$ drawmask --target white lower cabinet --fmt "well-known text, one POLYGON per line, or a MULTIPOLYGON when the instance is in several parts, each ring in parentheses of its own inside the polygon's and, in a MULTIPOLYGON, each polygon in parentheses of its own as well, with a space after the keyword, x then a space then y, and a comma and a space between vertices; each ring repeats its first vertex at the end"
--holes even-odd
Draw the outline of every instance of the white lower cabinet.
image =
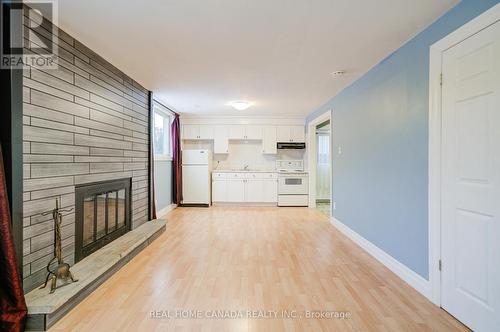
POLYGON ((243 179, 230 179, 228 180, 227 181, 227 202, 244 202, 245 200, 245 180, 243 179))
POLYGON ((277 202, 278 198, 278 180, 276 179, 267 179, 263 181, 263 195, 264 199, 263 202, 269 202, 267 203, 277 202))
POLYGON ((223 202, 227 201, 227 182, 224 178, 224 180, 213 180, 212 185, 212 201, 215 202, 223 202))
POLYGON ((259 179, 247 179, 246 182, 246 192, 245 201, 248 202, 264 202, 264 194, 263 189, 264 181, 259 179))
POLYGON ((225 202, 232 203, 277 203, 278 198, 277 191, 277 177, 276 173, 269 173, 223 172, 214 172, 212 175, 212 196, 213 202, 221 203, 225 202))

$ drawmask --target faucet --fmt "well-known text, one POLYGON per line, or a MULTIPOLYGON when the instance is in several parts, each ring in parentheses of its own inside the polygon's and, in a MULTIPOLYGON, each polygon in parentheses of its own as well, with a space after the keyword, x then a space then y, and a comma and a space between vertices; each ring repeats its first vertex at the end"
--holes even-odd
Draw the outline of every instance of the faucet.
POLYGON ((249 165, 247 163, 245 166, 244 164, 244 169, 245 171, 248 170, 249 165))

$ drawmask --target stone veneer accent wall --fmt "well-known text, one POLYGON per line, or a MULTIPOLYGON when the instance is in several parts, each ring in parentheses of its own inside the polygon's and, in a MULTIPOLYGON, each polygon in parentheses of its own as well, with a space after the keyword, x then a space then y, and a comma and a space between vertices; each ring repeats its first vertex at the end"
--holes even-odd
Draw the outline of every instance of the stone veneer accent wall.
MULTIPOLYGON (((136 227, 148 220, 148 91, 143 87, 88 48, 59 29, 56 42, 59 47, 59 70, 39 70, 31 67, 24 70, 23 85, 23 124, 24 182, 23 275, 25 292, 43 283, 46 273, 46 265, 53 255, 53 223, 51 215, 42 216, 41 213, 55 208, 55 197, 61 197, 63 208, 75 208, 75 185, 113 179, 132 177, 132 228, 136 227)), ((66 262, 74 264, 75 224, 74 210, 64 214, 62 232, 63 255, 66 262)), ((28 26, 28 19, 25 15, 25 49, 38 40, 28 26)))

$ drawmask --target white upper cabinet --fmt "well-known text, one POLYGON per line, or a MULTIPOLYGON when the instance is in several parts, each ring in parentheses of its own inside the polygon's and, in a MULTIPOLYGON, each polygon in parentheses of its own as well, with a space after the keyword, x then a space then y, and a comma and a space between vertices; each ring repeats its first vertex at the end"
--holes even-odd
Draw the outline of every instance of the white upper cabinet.
POLYGON ((188 139, 192 140, 201 139, 207 140, 214 139, 214 130, 213 126, 207 125, 194 125, 188 124, 182 126, 182 139, 188 139))
POLYGON ((228 125, 216 125, 214 128, 214 151, 212 151, 216 154, 227 154, 229 151, 229 138, 230 126, 228 125))
POLYGON ((290 126, 278 126, 277 129, 277 141, 280 142, 289 142, 291 138, 291 135, 290 126))
POLYGON ((245 126, 243 125, 230 125, 229 134, 229 139, 234 140, 241 140, 245 139, 245 126))
POLYGON ((293 142, 305 143, 305 130, 304 126, 291 126, 291 138, 293 142))
POLYGON ((254 125, 230 125, 230 132, 229 139, 234 140, 262 140, 262 126, 254 125))
POLYGON ((262 154, 277 154, 277 142, 305 143, 305 130, 304 126, 298 125, 266 125, 216 124, 211 125, 199 124, 184 124, 182 127, 182 140, 214 140, 213 152, 217 154, 225 154, 229 153, 229 140, 251 140, 262 141, 262 154))
POLYGON ((182 128, 182 138, 185 139, 198 139, 199 133, 199 125, 183 125, 182 128))
POLYGON ((262 132, 263 133, 262 140, 262 153, 265 154, 277 154, 277 128, 274 126, 264 126, 262 132))
POLYGON ((210 139, 214 139, 214 127, 210 125, 200 125, 199 128, 199 138, 208 140, 210 139))
POLYGON ((263 137, 262 126, 254 125, 246 125, 245 128, 245 139, 254 140, 262 140, 263 137))
POLYGON ((277 138, 278 142, 290 142, 301 143, 305 142, 305 135, 304 126, 278 126, 277 129, 277 138))

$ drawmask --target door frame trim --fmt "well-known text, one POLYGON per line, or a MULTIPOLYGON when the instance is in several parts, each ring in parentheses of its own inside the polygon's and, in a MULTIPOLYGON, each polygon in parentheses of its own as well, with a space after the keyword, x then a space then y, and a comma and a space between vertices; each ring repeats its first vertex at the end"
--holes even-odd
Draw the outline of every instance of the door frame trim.
POLYGON ((428 217, 429 269, 429 279, 431 287, 431 301, 436 305, 441 306, 441 272, 439 268, 439 261, 441 257, 441 141, 442 132, 441 129, 441 118, 442 114, 441 103, 442 99, 441 90, 442 56, 443 52, 500 20, 500 4, 497 4, 448 35, 430 46, 429 82, 429 133, 428 168, 429 172, 428 199, 428 217))
POLYGON ((332 176, 333 164, 333 150, 332 146, 333 140, 333 109, 330 109, 313 119, 307 124, 308 141, 306 147, 307 145, 309 182, 309 208, 316 208, 316 165, 317 167, 316 156, 317 147, 316 140, 316 126, 326 121, 330 121, 330 180, 331 184, 330 191, 330 198, 331 202, 330 207, 330 218, 333 214, 333 180, 332 176))

